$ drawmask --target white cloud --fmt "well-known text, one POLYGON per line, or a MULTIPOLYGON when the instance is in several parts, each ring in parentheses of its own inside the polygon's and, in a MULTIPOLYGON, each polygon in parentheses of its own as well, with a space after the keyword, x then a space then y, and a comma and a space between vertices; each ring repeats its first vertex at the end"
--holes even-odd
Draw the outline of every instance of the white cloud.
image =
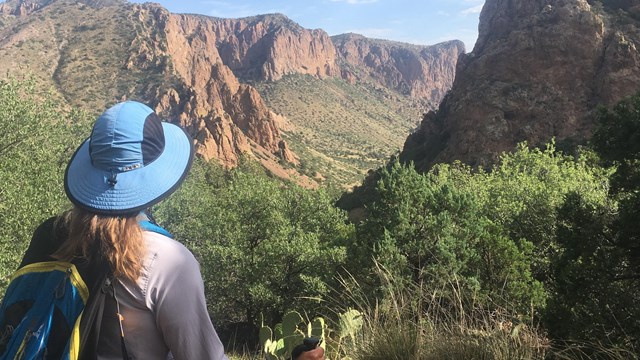
POLYGON ((374 3, 378 1, 379 0, 329 0, 332 2, 345 2, 348 4, 356 5, 361 4, 365 4, 374 3))

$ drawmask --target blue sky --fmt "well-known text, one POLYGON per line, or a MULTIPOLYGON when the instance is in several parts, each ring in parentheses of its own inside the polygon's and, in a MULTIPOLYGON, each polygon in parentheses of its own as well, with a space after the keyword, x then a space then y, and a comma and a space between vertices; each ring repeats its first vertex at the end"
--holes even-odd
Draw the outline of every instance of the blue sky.
POLYGON ((429 45, 448 40, 458 39, 463 41, 469 53, 477 38, 478 17, 485 0, 189 0, 154 0, 173 13, 194 13, 227 18, 236 18, 268 13, 282 13, 306 28, 320 28, 333 35, 349 32, 359 33, 368 37, 386 39, 424 45, 429 45))

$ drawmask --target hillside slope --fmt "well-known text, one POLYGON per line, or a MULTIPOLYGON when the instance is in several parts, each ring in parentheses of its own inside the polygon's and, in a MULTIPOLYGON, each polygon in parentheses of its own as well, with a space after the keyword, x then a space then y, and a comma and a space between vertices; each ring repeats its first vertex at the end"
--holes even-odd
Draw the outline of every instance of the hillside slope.
POLYGON ((256 84, 258 89, 269 106, 287 119, 287 125, 283 130, 283 136, 292 149, 301 159, 301 170, 312 177, 318 173, 340 186, 347 186, 359 182, 369 169, 377 168, 387 160, 389 156, 400 151, 402 144, 408 133, 412 132, 418 124, 424 108, 429 106, 428 102, 408 97, 387 88, 364 83, 352 84, 340 78, 318 79, 308 75, 289 75, 276 82, 256 84))
POLYGON ((457 59, 464 53, 464 44, 457 40, 429 46, 422 46, 377 39, 371 39, 355 34, 345 34, 331 37, 337 52, 336 62, 339 66, 340 77, 318 77, 290 75, 273 82, 258 81, 256 86, 271 109, 285 116, 291 126, 282 133, 294 151, 301 156, 304 173, 311 175, 319 172, 328 178, 347 187, 360 181, 366 172, 381 165, 393 154, 399 151, 407 135, 415 130, 425 110, 435 109, 453 83, 457 59))

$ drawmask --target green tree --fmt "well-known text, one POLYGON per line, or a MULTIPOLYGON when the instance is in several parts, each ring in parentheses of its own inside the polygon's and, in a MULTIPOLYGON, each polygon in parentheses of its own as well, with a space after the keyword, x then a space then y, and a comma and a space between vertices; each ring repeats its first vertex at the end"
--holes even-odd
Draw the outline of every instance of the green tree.
POLYGON ((373 287, 378 286, 374 274, 374 259, 388 269, 399 283, 422 283, 435 289, 443 288, 445 284, 454 282, 466 292, 467 297, 511 308, 521 313, 531 314, 532 310, 543 309, 548 295, 543 286, 551 277, 549 259, 557 253, 556 237, 558 209, 562 204, 567 193, 576 192, 598 203, 603 203, 607 192, 607 171, 592 164, 592 154, 585 152, 580 157, 570 157, 557 152, 552 141, 545 149, 530 149, 524 142, 512 153, 503 154, 497 164, 489 171, 473 170, 461 164, 437 165, 425 174, 420 174, 410 165, 402 165, 395 160, 376 173, 377 181, 367 203, 368 217, 357 228, 357 236, 349 251, 357 261, 351 269, 373 287))
POLYGON ((600 156, 604 167, 614 166, 607 202, 598 204, 578 193, 568 197, 560 212, 558 241, 562 248, 553 264, 555 275, 555 291, 548 309, 547 325, 552 336, 556 338, 604 342, 638 351, 640 346, 640 264, 640 94, 616 104, 613 109, 601 109, 598 117, 601 125, 594 135, 593 146, 600 156))
POLYGON ((545 149, 529 148, 526 143, 519 144, 516 151, 503 155, 490 172, 476 174, 473 188, 482 193, 482 213, 490 217, 507 232, 504 234, 521 247, 531 249, 531 271, 535 279, 546 284, 550 280, 549 267, 550 259, 557 250, 556 238, 558 209, 564 201, 565 195, 574 192, 578 193, 595 202, 604 202, 607 192, 607 171, 593 164, 591 160, 592 154, 584 150, 576 157, 564 155, 556 151, 553 140, 545 149))
POLYGON ((604 205, 591 203, 578 194, 570 194, 560 210, 558 240, 562 250, 553 263, 555 270, 552 295, 546 311, 545 322, 551 336, 556 339, 567 340, 575 340, 618 345, 628 345, 631 340, 637 348, 638 330, 638 319, 640 319, 640 308, 637 304, 640 299, 637 288, 628 276, 625 252, 615 241, 616 235, 613 227, 617 214, 615 203, 604 205))
POLYGON ((520 246, 506 237, 504 229, 483 212, 481 197, 487 193, 474 188, 474 175, 470 169, 461 165, 439 165, 426 174, 420 174, 412 167, 395 162, 382 172, 377 187, 377 200, 370 205, 368 218, 358 226, 356 242, 351 250, 361 268, 373 273, 373 259, 384 266, 394 277, 394 285, 416 283, 436 291, 445 290, 442 294, 443 298, 453 299, 454 291, 462 291, 465 298, 486 301, 501 305, 523 304, 517 310, 527 310, 532 302, 541 302, 541 285, 532 279, 527 260, 530 247, 520 246))
POLYGON ((312 298, 321 298, 327 295, 334 276, 346 259, 343 245, 352 231, 345 221, 345 214, 332 206, 332 201, 323 191, 308 190, 267 177, 262 169, 246 161, 234 170, 223 170, 217 165, 198 161, 184 186, 158 209, 158 217, 163 224, 194 251, 201 261, 211 313, 218 323, 248 323, 253 326, 259 326, 262 315, 269 325, 279 321, 284 312, 292 309, 312 311, 319 304, 312 298))
POLYGON ((87 117, 80 113, 68 110, 63 103, 54 100, 49 96, 38 91, 38 86, 35 81, 27 79, 22 81, 12 80, 0 80, 0 179, 2 183, 0 190, 0 261, 0 290, 4 291, 7 284, 7 276, 16 269, 37 225, 46 218, 57 214, 70 206, 64 194, 63 183, 63 173, 67 162, 76 147, 87 134, 87 117))

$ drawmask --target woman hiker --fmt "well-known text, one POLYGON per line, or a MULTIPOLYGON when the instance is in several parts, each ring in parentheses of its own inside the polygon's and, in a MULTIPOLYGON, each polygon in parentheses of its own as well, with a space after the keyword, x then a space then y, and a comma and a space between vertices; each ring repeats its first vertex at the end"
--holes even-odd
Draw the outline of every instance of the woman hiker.
MULTIPOLYGON (((104 315, 99 336, 93 340, 93 350, 81 352, 82 358, 105 359, 123 359, 123 353, 134 359, 168 359, 188 360, 227 359, 223 347, 209 317, 205 300, 203 283, 198 263, 190 251, 147 217, 145 210, 167 197, 179 187, 189 171, 194 156, 191 138, 179 127, 163 121, 147 105, 127 100, 110 108, 96 120, 90 137, 76 150, 67 167, 64 180, 65 192, 75 207, 57 218, 49 219, 37 229, 21 265, 53 258, 68 261, 81 259, 86 266, 89 279, 95 279, 101 270, 97 264, 106 264, 116 279, 113 286, 120 317, 104 315), (122 342, 120 325, 125 338, 122 342)), ((318 347, 299 356, 297 360, 324 359, 324 349, 318 347)))

